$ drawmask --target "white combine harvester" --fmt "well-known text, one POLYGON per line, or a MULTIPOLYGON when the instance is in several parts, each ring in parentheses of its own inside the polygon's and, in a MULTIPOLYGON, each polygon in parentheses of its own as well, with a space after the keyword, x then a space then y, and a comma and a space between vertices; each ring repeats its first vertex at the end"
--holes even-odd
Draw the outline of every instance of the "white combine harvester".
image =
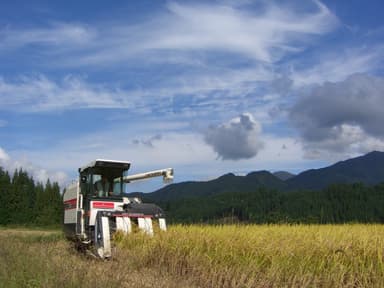
POLYGON ((165 183, 169 182, 173 180, 173 168, 164 169, 132 175, 125 175, 130 167, 130 162, 98 159, 79 169, 79 179, 70 185, 65 189, 63 197, 64 207, 64 230, 66 237, 74 241, 79 249, 86 249, 101 258, 107 258, 111 257, 111 237, 114 232, 119 230, 127 234, 131 233, 135 225, 144 232, 150 235, 154 234, 153 221, 162 230, 166 231, 166 224, 164 212, 161 208, 153 204, 143 203, 137 198, 129 198, 124 195, 124 185, 132 181, 162 176, 165 183))

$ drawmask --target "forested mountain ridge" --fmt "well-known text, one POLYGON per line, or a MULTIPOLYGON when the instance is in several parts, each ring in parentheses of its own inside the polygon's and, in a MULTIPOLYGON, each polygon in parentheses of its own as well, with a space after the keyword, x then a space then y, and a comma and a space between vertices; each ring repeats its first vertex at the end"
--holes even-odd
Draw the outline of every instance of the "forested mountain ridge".
POLYGON ((164 208, 170 222, 181 223, 232 223, 236 222, 257 223, 345 223, 349 222, 372 223, 384 223, 384 153, 375 151, 363 156, 339 162, 326 168, 309 170, 284 181, 267 171, 252 172, 245 176, 236 176, 232 174, 227 174, 213 180, 205 182, 193 182, 173 184, 152 193, 140 195, 150 201, 154 201, 164 208))
POLYGON ((252 172, 244 176, 237 176, 232 173, 225 174, 216 179, 208 181, 191 181, 173 184, 164 187, 154 192, 145 194, 137 193, 133 194, 135 195, 149 199, 153 201, 165 201, 178 199, 213 195, 222 193, 233 192, 250 192, 260 187, 267 187, 277 189, 286 189, 286 183, 267 171, 258 171, 256 172, 252 172))
POLYGON ((339 162, 324 168, 305 171, 294 177, 287 180, 286 182, 290 190, 306 189, 317 190, 324 188, 332 184, 337 184, 341 183, 345 184, 350 183, 363 183, 367 185, 374 185, 384 181, 384 152, 373 151, 365 155, 339 162))
POLYGON ((222 193, 235 192, 252 192, 262 187, 281 191, 312 190, 320 190, 327 187, 332 184, 345 184, 362 183, 366 185, 372 185, 384 182, 384 152, 373 151, 363 156, 358 157, 339 162, 324 168, 307 170, 284 181, 268 171, 260 171, 252 172, 245 176, 237 176, 231 173, 226 174, 210 181, 191 181, 171 184, 151 193, 142 194, 137 192, 133 195, 144 197, 153 201, 166 201, 187 198, 213 195, 222 193))

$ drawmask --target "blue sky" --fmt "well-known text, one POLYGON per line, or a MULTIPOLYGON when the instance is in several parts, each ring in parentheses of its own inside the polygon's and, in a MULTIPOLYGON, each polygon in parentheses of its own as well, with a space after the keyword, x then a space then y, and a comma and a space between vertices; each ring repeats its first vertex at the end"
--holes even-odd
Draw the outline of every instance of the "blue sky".
MULTIPOLYGON (((0 165, 11 171, 18 167, 25 167, 39 182, 49 178, 64 184, 76 177, 77 168, 97 158, 115 159, 132 161, 131 173, 168 167, 175 168, 175 181, 208 180, 229 172, 242 175, 255 170, 284 170, 296 173, 311 168, 317 168, 374 150, 384 151, 383 107, 384 103, 384 29, 382 1, 223 1, 114 1, 113 4, 101 1, 1 1, 0 7, 0 165)), ((132 190, 151 191, 162 186, 158 179, 132 185, 132 190)))

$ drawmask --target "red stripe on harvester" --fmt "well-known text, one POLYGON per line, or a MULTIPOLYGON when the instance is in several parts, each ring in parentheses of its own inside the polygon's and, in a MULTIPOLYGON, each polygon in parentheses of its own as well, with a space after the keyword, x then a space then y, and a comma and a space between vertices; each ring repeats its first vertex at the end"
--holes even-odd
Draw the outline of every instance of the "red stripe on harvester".
POLYGON ((114 207, 114 202, 93 202, 93 203, 92 207, 98 209, 113 209, 114 207))
POLYGON ((64 206, 64 208, 65 210, 76 209, 77 203, 77 199, 75 198, 71 199, 70 199, 63 202, 64 206))

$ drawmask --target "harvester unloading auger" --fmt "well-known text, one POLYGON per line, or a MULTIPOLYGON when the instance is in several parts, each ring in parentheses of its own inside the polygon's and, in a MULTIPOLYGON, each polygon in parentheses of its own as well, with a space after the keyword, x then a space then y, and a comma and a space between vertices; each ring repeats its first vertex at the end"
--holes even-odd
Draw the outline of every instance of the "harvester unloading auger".
POLYGON ((127 234, 132 233, 133 226, 136 226, 145 233, 152 236, 154 232, 153 225, 154 220, 160 229, 166 231, 166 222, 164 213, 162 209, 154 204, 142 203, 140 199, 126 197, 124 193, 124 185, 132 181, 162 176, 164 182, 169 182, 173 180, 173 169, 169 168, 132 175, 125 175, 130 167, 130 162, 98 159, 79 169, 79 179, 70 185, 65 189, 63 197, 64 207, 64 230, 66 237, 72 240, 77 244, 78 248, 85 249, 102 258, 108 258, 112 256, 111 241, 111 237, 115 231, 119 230, 127 234))

